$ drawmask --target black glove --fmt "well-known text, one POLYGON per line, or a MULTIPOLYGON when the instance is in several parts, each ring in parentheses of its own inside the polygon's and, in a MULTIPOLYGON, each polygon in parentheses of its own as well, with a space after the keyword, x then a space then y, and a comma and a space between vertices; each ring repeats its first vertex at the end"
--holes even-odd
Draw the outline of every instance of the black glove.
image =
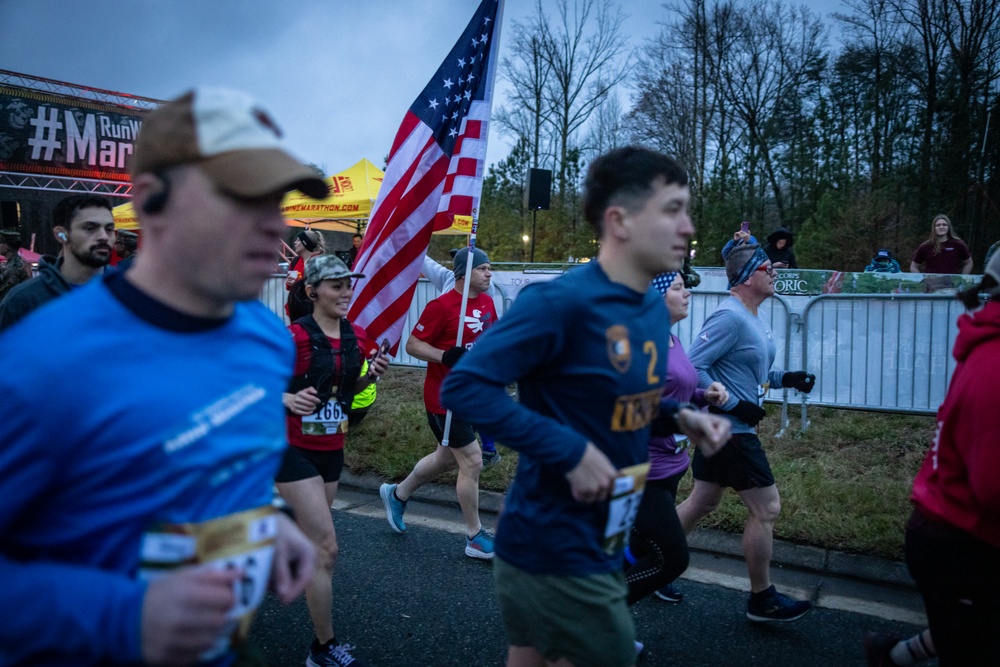
POLYGON ((465 354, 467 350, 463 347, 456 346, 447 350, 443 353, 441 363, 449 368, 453 367, 461 358, 465 354))
POLYGON ((782 386, 786 388, 793 388, 806 394, 810 393, 814 386, 816 378, 814 374, 808 373, 804 371, 785 372, 782 378, 782 386))
POLYGON ((766 415, 765 409, 751 402, 743 400, 739 400, 736 406, 729 410, 724 410, 710 405, 709 411, 718 414, 730 414, 751 427, 755 427, 766 415))

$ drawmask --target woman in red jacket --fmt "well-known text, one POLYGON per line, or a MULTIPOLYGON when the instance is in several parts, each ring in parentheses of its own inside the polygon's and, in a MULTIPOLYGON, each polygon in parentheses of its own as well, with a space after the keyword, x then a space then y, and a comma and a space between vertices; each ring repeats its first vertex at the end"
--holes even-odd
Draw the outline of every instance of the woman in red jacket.
POLYGON ((1000 665, 1000 412, 997 408, 996 374, 1000 364, 1000 255, 993 256, 980 285, 959 295, 969 309, 978 308, 980 292, 990 297, 983 309, 961 316, 954 354, 958 363, 946 397, 938 412, 938 424, 934 442, 915 480, 911 498, 914 508, 906 530, 906 561, 922 595, 941 667, 957 666, 1000 665))

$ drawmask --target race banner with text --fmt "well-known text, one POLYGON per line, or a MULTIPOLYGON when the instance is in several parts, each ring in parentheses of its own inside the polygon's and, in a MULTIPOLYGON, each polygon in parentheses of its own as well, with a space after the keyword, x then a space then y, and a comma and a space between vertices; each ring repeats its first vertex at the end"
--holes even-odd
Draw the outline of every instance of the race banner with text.
POLYGON ((107 180, 129 181, 128 167, 145 110, 126 106, 48 93, 7 85, 0 87, 0 171, 107 180))

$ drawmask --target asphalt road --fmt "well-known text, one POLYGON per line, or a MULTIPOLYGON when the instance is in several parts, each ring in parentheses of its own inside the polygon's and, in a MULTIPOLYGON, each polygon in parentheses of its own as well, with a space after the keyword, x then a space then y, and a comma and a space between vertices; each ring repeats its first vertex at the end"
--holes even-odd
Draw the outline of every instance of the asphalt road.
MULTIPOLYGON (((338 503, 334 513, 341 553, 334 579, 334 624, 339 640, 357 645, 356 655, 371 666, 503 666, 505 643, 488 563, 466 558, 456 510, 430 507, 408 509, 408 532, 401 536, 389 530, 378 497, 356 495, 338 503)), ((686 599, 676 606, 648 598, 633 607, 638 636, 647 645, 639 666, 680 665, 687 667, 717 665, 772 666, 805 665, 814 667, 864 665, 860 639, 867 629, 909 636, 921 629, 917 626, 838 609, 818 608, 796 623, 761 626, 744 618, 746 594, 729 586, 707 583, 703 572, 698 581, 680 581, 686 599)), ((285 607, 269 598, 260 610, 250 638, 274 666, 303 665, 312 635, 304 600, 285 607)))

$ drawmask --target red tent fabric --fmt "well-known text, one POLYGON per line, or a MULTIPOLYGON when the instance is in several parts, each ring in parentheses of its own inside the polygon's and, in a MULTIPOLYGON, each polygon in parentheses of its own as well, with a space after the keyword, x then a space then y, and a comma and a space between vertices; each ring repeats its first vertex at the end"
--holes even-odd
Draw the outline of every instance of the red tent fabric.
POLYGON ((23 247, 18 249, 19 254, 24 261, 30 263, 34 263, 38 262, 41 257, 41 255, 23 247))

